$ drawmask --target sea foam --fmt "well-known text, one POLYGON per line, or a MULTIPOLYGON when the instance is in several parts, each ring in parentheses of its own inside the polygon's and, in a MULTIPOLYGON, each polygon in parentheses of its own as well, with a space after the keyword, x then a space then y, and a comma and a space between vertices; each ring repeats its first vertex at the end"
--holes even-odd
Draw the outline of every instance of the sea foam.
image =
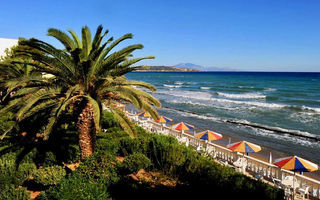
POLYGON ((164 87, 177 88, 183 87, 180 85, 171 85, 163 84, 164 87))
POLYGON ((216 94, 219 96, 228 97, 226 98, 241 99, 262 99, 266 98, 266 96, 261 94, 262 93, 251 93, 235 94, 227 93, 217 92, 216 94))

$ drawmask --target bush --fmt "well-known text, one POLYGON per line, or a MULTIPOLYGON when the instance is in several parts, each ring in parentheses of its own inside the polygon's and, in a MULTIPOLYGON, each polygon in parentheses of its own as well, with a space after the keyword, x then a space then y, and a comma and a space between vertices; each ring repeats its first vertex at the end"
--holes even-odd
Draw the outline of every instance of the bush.
POLYGON ((33 181, 38 184, 40 184, 44 186, 49 186, 58 184, 60 180, 64 178, 66 176, 66 172, 64 168, 64 167, 55 165, 57 166, 52 166, 36 169, 38 170, 35 170, 32 176, 33 176, 33 181))
POLYGON ((113 184, 119 180, 118 171, 119 162, 114 155, 107 152, 96 152, 91 156, 81 163, 77 170, 78 173, 85 177, 89 180, 92 180, 98 182, 102 182, 107 185, 113 184))
POLYGON ((103 111, 103 117, 102 115, 101 125, 103 129, 107 129, 113 127, 119 127, 119 124, 118 123, 114 118, 113 114, 111 112, 103 111))
MULTIPOLYGON (((145 163, 140 161, 142 158, 131 159, 136 155, 142 155, 141 153, 150 158, 152 163, 155 168, 172 177, 176 177, 185 184, 176 189, 178 191, 182 191, 187 194, 184 196, 188 199, 192 198, 196 196, 199 197, 199 191, 208 191, 219 194, 219 193, 224 194, 225 199, 241 198, 250 199, 283 199, 283 191, 275 188, 262 182, 259 182, 236 172, 231 168, 226 167, 219 165, 204 157, 199 155, 192 149, 179 144, 176 139, 169 137, 158 135, 142 133, 138 138, 133 139, 127 138, 123 138, 120 140, 121 146, 119 151, 120 153, 130 155, 122 162, 122 168, 134 173, 142 167, 137 167, 139 162, 141 164, 145 163)), ((206 195, 200 196, 205 197, 206 195)))
POLYGON ((22 200, 30 200, 30 194, 26 192, 25 188, 18 188, 15 186, 11 184, 5 184, 1 186, 0 195, 0 199, 7 200, 11 199, 22 200))
POLYGON ((121 168, 123 172, 128 174, 132 173, 136 173, 137 172, 141 169, 146 169, 150 167, 152 163, 151 162, 149 158, 148 158, 144 155, 140 153, 134 153, 134 154, 127 156, 124 160, 121 166, 121 168))
POLYGON ((120 146, 120 142, 119 140, 111 139, 100 138, 96 143, 96 151, 99 152, 107 152, 115 155, 119 150, 120 146))
POLYGON ((127 156, 134 153, 141 153, 141 147, 140 149, 141 144, 138 138, 133 139, 129 137, 125 137, 120 139, 120 143, 119 154, 122 156, 127 156))
POLYGON ((38 152, 36 155, 35 159, 37 162, 39 166, 46 167, 58 164, 58 162, 55 154, 51 151, 46 151, 48 152, 40 153, 38 152))
POLYGON ((73 199, 82 200, 104 200, 108 198, 107 186, 104 184, 100 182, 96 182, 85 177, 78 173, 74 173, 66 179, 64 179, 55 187, 50 189, 46 192, 41 194, 38 198, 40 200, 58 200, 62 199, 67 200, 75 200, 73 199))
POLYGON ((1 189, 1 185, 8 184, 13 184, 14 186, 18 186, 23 184, 23 182, 29 178, 33 171, 34 170, 36 169, 36 165, 34 163, 30 163, 24 162, 17 166, 16 163, 16 154, 14 153, 7 153, 9 154, 2 155, 0 158, 0 187, 1 189))
POLYGON ((67 149, 66 148, 66 153, 62 156, 64 161, 67 163, 72 163, 76 162, 80 160, 80 152, 79 145, 77 144, 73 145, 69 145, 67 149))

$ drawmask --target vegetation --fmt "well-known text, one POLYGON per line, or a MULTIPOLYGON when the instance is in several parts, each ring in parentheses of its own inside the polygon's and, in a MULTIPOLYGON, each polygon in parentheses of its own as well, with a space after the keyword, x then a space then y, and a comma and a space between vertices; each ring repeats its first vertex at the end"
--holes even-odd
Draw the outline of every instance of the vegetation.
POLYGON ((16 66, 23 67, 29 72, 28 67, 33 66, 32 71, 38 72, 36 74, 28 73, 24 75, 14 76, 10 76, 9 72, 3 76, 3 86, 11 91, 16 91, 11 96, 10 100, 1 111, 2 114, 12 110, 16 122, 28 121, 33 117, 41 115, 41 124, 45 124, 41 131, 43 135, 43 139, 47 140, 55 127, 66 112, 70 112, 75 119, 79 136, 79 144, 81 152, 81 158, 84 159, 92 154, 95 150, 96 134, 100 129, 102 107, 105 106, 112 112, 122 128, 133 137, 136 133, 131 122, 121 110, 112 105, 116 102, 124 102, 131 103, 138 108, 148 111, 155 119, 157 114, 153 106, 160 107, 160 102, 147 93, 132 86, 143 87, 151 91, 155 91, 155 87, 149 84, 139 81, 129 81, 123 75, 138 68, 130 66, 144 59, 149 59, 153 56, 131 59, 132 52, 144 47, 140 44, 131 45, 117 51, 111 52, 118 44, 127 39, 132 38, 132 34, 127 34, 114 41, 112 37, 103 43, 103 40, 108 31, 103 32, 102 26, 99 26, 92 40, 91 33, 88 27, 82 27, 81 42, 74 31, 70 30, 71 37, 67 34, 59 30, 51 28, 48 32, 48 36, 52 36, 58 40, 64 45, 65 49, 60 50, 45 42, 33 38, 29 40, 20 40, 19 45, 14 55, 25 57, 23 61, 18 59, 11 61, 12 65, 7 65, 7 68, 12 69, 16 66))
MULTIPOLYGON (((180 144, 175 138, 148 133, 136 126, 137 137, 131 138, 116 125, 108 127, 108 133, 100 132, 97 136, 97 145, 96 152, 82 163, 75 171, 67 170, 55 164, 46 167, 40 166, 36 168, 37 163, 35 158, 38 153, 36 148, 25 156, 18 169, 15 168, 15 161, 20 153, 7 153, 1 156, 5 164, 1 171, 0 180, 5 183, 7 190, 21 185, 29 188, 28 183, 37 183, 38 190, 46 190, 36 199, 106 199, 110 197, 117 199, 137 198, 144 199, 161 199, 166 198, 172 199, 181 198, 186 199, 205 198, 207 193, 201 191, 208 191, 212 194, 223 194, 225 199, 237 198, 256 199, 283 199, 283 191, 270 186, 262 182, 257 181, 236 172, 232 169, 218 164, 207 158, 200 155, 193 149, 180 144), (11 166, 12 171, 6 170, 11 166)), ((111 122, 115 120, 110 113, 103 113, 111 122)), ((44 165, 51 165, 53 159, 40 162, 44 165)), ((21 195, 23 190, 18 190, 21 195)))
POLYGON ((65 167, 53 165, 55 166, 52 166, 40 168, 36 170, 32 173, 34 183, 40 184, 44 186, 49 186, 58 184, 60 180, 64 178, 66 176, 66 172, 64 168, 65 167))
POLYGON ((58 49, 38 39, 20 40, 19 45, 1 62, 0 85, 1 89, 0 128, 2 134, 0 142, 0 199, 30 199, 29 191, 42 193, 35 199, 45 200, 64 199, 129 199, 184 199, 207 198, 209 191, 212 196, 223 194, 225 199, 237 198, 244 199, 283 199, 283 191, 240 174, 229 168, 217 164, 208 158, 201 156, 193 149, 180 144, 175 138, 148 133, 143 129, 132 124, 123 111, 114 106, 114 103, 130 103, 140 109, 147 111, 156 119, 157 113, 154 107, 160 107, 160 102, 149 94, 133 86, 142 87, 155 92, 155 86, 138 81, 129 81, 123 75, 140 67, 130 67, 139 61, 150 57, 131 59, 132 52, 137 49, 141 49, 143 45, 131 45, 117 51, 113 50, 119 43, 133 36, 129 33, 114 41, 110 37, 106 42, 102 41, 107 33, 99 26, 92 41, 90 30, 86 27, 82 28, 81 42, 73 31, 69 30, 69 35, 56 29, 49 29, 48 35, 55 37, 64 45, 65 49, 58 49))

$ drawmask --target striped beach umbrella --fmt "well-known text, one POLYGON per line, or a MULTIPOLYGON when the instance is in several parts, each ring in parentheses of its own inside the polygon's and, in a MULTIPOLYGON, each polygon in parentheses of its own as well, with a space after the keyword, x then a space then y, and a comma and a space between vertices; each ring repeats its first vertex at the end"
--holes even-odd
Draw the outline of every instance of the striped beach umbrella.
POLYGON ((172 119, 164 116, 160 116, 156 121, 156 122, 161 123, 168 123, 174 121, 172 119))
POLYGON ((152 116, 147 112, 141 112, 137 114, 137 116, 142 117, 148 118, 152 116))
POLYGON ((180 123, 173 125, 173 129, 176 130, 178 130, 182 132, 183 134, 185 130, 189 130, 194 129, 194 126, 183 122, 180 122, 180 123))
POLYGON ((297 156, 289 156, 291 157, 287 157, 276 159, 274 163, 277 166, 283 169, 284 169, 296 172, 312 172, 318 170, 318 165, 297 156))
POLYGON ((218 140, 222 138, 222 135, 218 133, 213 132, 209 130, 204 131, 199 133, 197 133, 196 137, 200 139, 205 140, 211 141, 214 140, 218 140))
POLYGON ((245 141, 241 141, 239 142, 238 142, 227 145, 227 148, 236 152, 245 153, 250 154, 248 153, 253 153, 261 151, 261 147, 258 145, 245 141))
MULTIPOLYGON (((291 157, 287 157, 276 159, 274 163, 274 164, 282 169, 284 169, 289 170, 294 172, 294 179, 295 177, 295 172, 312 172, 318 170, 318 165, 297 156, 289 156, 291 157)), ((293 182, 293 184, 292 188, 296 188, 295 187, 295 181, 291 181, 293 182)), ((295 189, 293 191, 293 200, 294 200, 295 194, 295 189)))

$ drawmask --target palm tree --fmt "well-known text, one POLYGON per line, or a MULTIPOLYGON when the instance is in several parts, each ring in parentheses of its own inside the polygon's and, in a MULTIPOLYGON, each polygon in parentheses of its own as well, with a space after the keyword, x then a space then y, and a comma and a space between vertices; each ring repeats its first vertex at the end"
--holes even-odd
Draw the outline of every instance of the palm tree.
POLYGON ((103 32, 101 24, 97 29, 95 36, 91 40, 91 32, 87 26, 82 28, 82 39, 80 40, 74 31, 69 30, 71 37, 66 33, 52 28, 48 30, 48 35, 57 39, 64 45, 65 49, 61 50, 47 43, 33 38, 18 42, 21 47, 17 52, 22 56, 29 56, 33 61, 26 64, 34 66, 34 70, 43 74, 52 75, 51 77, 37 76, 31 76, 19 78, 13 78, 6 81, 6 86, 18 85, 22 86, 13 96, 13 98, 6 107, 2 109, 2 112, 11 111, 15 112, 15 120, 21 121, 37 114, 45 112, 50 113, 46 122, 44 133, 44 139, 48 139, 50 133, 62 114, 72 105, 74 112, 77 116, 77 125, 79 137, 79 143, 81 154, 81 159, 84 159, 92 154, 95 149, 96 134, 100 129, 100 120, 103 104, 110 109, 121 126, 126 132, 132 136, 136 134, 133 124, 121 110, 112 106, 115 101, 121 101, 131 103, 139 109, 145 110, 151 114, 153 118, 157 118, 157 113, 154 107, 161 107, 160 102, 148 93, 137 88, 145 88, 152 92, 156 90, 154 86, 144 82, 127 80, 123 75, 140 67, 132 67, 132 65, 144 59, 151 59, 155 57, 151 56, 138 58, 132 58, 132 52, 143 47, 141 44, 136 44, 125 47, 119 50, 113 50, 118 44, 127 39, 132 38, 132 34, 126 34, 114 41, 112 37, 103 43, 103 39, 107 35, 108 31, 103 32))

